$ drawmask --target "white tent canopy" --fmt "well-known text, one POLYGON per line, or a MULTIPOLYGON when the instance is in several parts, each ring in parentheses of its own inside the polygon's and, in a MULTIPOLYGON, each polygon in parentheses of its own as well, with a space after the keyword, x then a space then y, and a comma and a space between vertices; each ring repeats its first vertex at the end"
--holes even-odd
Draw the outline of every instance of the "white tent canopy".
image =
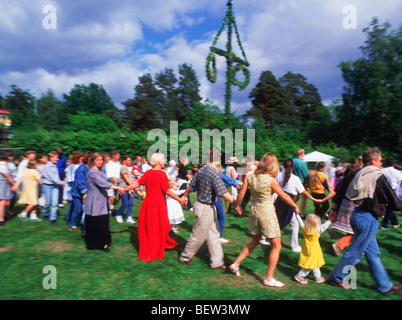
POLYGON ((302 160, 306 162, 318 162, 322 161, 328 163, 332 163, 336 158, 332 156, 316 151, 307 154, 306 153, 302 160))

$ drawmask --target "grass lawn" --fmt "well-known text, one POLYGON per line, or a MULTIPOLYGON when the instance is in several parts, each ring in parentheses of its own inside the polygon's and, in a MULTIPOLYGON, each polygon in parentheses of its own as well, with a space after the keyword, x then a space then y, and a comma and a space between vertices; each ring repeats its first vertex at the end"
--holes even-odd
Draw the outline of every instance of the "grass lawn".
MULTIPOLYGON (((166 251, 164 261, 144 262, 138 258, 137 225, 119 224, 111 217, 112 245, 110 254, 99 251, 87 251, 80 232, 75 233, 70 231, 64 220, 66 208, 62 208, 59 212, 58 226, 53 226, 48 221, 36 222, 22 222, 15 215, 0 231, 0 269, 2 273, 0 284, 0 300, 181 300, 401 300, 402 294, 384 297, 377 291, 364 257, 357 267, 357 289, 345 290, 324 284, 316 284, 311 273, 308 285, 299 284, 292 278, 299 271, 298 262, 299 254, 292 252, 289 246, 290 238, 289 225, 282 233, 282 249, 279 263, 275 275, 277 279, 285 283, 286 287, 277 289, 264 287, 262 281, 267 268, 267 259, 270 247, 261 245, 244 261, 241 267, 242 276, 239 278, 224 270, 212 270, 209 266, 209 254, 205 244, 196 256, 193 264, 189 266, 178 263, 178 257, 189 238, 194 220, 193 213, 185 209, 186 221, 180 225, 178 234, 171 235, 179 244, 175 250, 166 251), (53 265, 57 271, 57 290, 47 290, 43 288, 43 281, 47 274, 43 272, 44 266, 53 265)), ((401 266, 402 262, 401 246, 402 228, 396 229, 390 228, 386 230, 379 230, 377 236, 381 252, 381 258, 393 282, 397 284, 402 282, 401 266)), ((250 238, 247 218, 236 218, 232 213, 227 218, 224 237, 231 241, 223 246, 226 264, 230 265, 250 238)), ((326 264, 322 269, 323 276, 327 276, 339 259, 334 253, 331 245, 343 235, 339 231, 327 230, 320 238, 326 264)), ((136 199, 133 214, 137 221, 141 201, 136 199)), ((313 212, 313 203, 308 199, 307 212, 313 212)), ((16 212, 20 212, 23 208, 17 205, 16 212)), ((402 223, 402 215, 398 211, 398 218, 402 223)), ((301 245, 302 237, 301 231, 299 237, 301 245)), ((192 194, 193 203, 196 197, 192 194)))

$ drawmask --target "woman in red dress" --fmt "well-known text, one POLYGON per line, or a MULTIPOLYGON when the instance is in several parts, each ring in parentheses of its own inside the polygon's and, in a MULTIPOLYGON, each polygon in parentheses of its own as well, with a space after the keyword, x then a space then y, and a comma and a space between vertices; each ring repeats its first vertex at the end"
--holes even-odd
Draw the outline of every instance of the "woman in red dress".
POLYGON ((139 258, 145 261, 153 261, 154 259, 163 260, 165 249, 171 249, 177 246, 177 242, 170 238, 169 234, 171 227, 168 216, 166 201, 166 194, 178 201, 182 205, 186 204, 186 200, 177 196, 170 188, 167 175, 162 169, 165 162, 164 155, 160 153, 155 153, 151 158, 150 163, 153 169, 148 171, 137 181, 123 190, 126 191, 133 189, 137 189, 140 185, 144 185, 147 191, 147 195, 142 203, 139 214, 138 223, 139 249, 139 258))

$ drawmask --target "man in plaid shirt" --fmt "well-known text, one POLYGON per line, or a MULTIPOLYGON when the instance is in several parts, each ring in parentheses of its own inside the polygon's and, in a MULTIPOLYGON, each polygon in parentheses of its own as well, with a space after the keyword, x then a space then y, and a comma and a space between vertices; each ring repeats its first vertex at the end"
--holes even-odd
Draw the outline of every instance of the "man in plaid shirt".
MULTIPOLYGON (((192 233, 183 252, 178 260, 188 265, 192 264, 192 258, 198 251, 204 242, 207 241, 211 262, 211 268, 216 269, 226 269, 224 262, 224 255, 220 240, 220 233, 217 219, 217 215, 215 206, 216 198, 221 196, 232 204, 234 200, 227 190, 223 183, 218 170, 214 165, 219 162, 219 155, 217 151, 212 149, 208 154, 209 164, 202 167, 191 181, 184 194, 185 198, 194 187, 197 189, 197 199, 193 207, 196 220, 193 226, 192 233)), ((241 211, 240 206, 236 210, 241 211)))

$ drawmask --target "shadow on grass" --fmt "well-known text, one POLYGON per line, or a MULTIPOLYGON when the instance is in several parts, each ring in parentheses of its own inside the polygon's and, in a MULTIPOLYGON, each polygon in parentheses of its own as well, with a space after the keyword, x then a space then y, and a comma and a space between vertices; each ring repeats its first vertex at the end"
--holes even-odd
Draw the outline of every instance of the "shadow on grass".
MULTIPOLYGON (((139 253, 139 245, 138 230, 138 226, 130 226, 126 229, 121 231, 115 232, 116 233, 130 232, 131 236, 130 237, 130 242, 134 249, 139 253)), ((179 244, 173 249, 166 249, 166 251, 176 251, 178 259, 184 249, 187 243, 187 239, 184 238, 172 232, 168 235, 179 244)), ((209 259, 208 250, 206 244, 203 244, 195 256, 198 258, 205 261, 209 264, 209 259)), ((183 223, 181 226, 185 225, 183 223)))

